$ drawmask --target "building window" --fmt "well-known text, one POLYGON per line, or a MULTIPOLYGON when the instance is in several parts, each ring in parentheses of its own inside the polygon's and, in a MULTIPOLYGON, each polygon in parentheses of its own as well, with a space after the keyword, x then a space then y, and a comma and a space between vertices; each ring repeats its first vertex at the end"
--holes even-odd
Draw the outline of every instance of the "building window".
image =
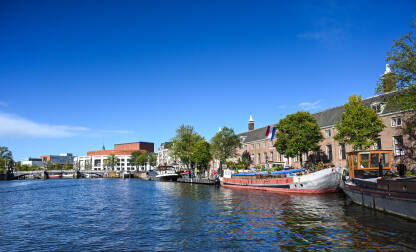
POLYGON ((253 163, 255 162, 254 158, 255 158, 254 154, 252 154, 251 153, 250 158, 253 163))
POLYGON ((394 127, 401 126, 402 124, 402 122, 401 117, 394 117, 393 119, 392 117, 391 126, 394 127))
POLYGON ((298 162, 298 157, 297 154, 294 158, 294 162, 298 162))
POLYGON ((325 130, 325 138, 327 138, 331 137, 331 133, 330 129, 326 129, 328 130, 325 130))
POLYGON ((268 142, 264 141, 263 146, 266 147, 267 147, 267 143, 268 142))
POLYGON ((382 149, 381 140, 380 138, 377 138, 374 144, 374 150, 381 150, 382 149))
POLYGON ((257 163, 260 164, 261 162, 261 156, 259 152, 257 155, 257 163))
POLYGON ((328 158, 329 161, 332 161, 332 145, 326 145, 326 154, 328 158))
POLYGON ((346 151, 345 144, 341 143, 340 146, 340 155, 342 160, 345 160, 346 158, 346 151))
POLYGON ((94 166, 101 166, 101 160, 97 159, 99 160, 94 160, 94 166))
POLYGON ((384 104, 380 103, 374 103, 369 107, 375 111, 379 114, 383 112, 384 108, 384 104))
POLYGON ((247 145, 244 145, 244 149, 247 150, 247 145))
POLYGON ((264 160, 264 162, 267 162, 268 158, 267 160, 267 154, 265 151, 263 154, 264 160))
POLYGON ((257 149, 260 149, 260 143, 257 143, 257 149))
POLYGON ((251 144, 251 148, 253 151, 254 147, 254 144, 251 144))
POLYGON ((270 153, 270 158, 269 156, 270 161, 273 161, 274 157, 272 150, 270 153))
POLYGON ((395 136, 393 137, 394 151, 394 155, 397 156, 401 156, 405 155, 404 149, 403 146, 403 136, 401 135, 399 136, 395 136))

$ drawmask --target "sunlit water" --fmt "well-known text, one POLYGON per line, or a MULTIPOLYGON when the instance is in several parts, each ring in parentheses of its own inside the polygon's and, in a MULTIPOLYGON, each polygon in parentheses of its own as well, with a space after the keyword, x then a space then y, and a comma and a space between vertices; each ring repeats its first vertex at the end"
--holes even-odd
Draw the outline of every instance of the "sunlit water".
POLYGON ((297 196, 238 189, 217 188, 210 186, 136 180, 106 179, 67 179, 39 181, 14 181, 0 182, 0 251, 40 251, 44 250, 69 251, 101 250, 110 251, 153 250, 197 250, 201 251, 224 250, 244 251, 257 250, 370 250, 399 251, 416 249, 416 223, 402 218, 385 214, 355 205, 346 200, 342 193, 313 196, 297 196))

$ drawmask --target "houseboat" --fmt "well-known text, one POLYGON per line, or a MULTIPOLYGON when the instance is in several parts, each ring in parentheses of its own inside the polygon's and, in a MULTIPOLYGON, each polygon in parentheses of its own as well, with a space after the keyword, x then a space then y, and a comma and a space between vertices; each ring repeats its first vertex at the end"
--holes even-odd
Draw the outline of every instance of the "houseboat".
POLYGON ((280 193, 311 194, 329 193, 337 191, 341 180, 342 168, 337 168, 327 168, 314 172, 309 172, 303 168, 299 169, 293 169, 270 172, 242 172, 234 173, 230 170, 226 170, 221 182, 224 187, 235 188, 241 188, 261 190, 280 193))
POLYGON ((400 177, 386 176, 386 172, 391 170, 392 160, 392 150, 372 150, 366 151, 352 152, 348 153, 347 162, 347 173, 342 177, 341 188, 352 201, 358 204, 375 209, 399 215, 416 220, 416 177, 400 177))

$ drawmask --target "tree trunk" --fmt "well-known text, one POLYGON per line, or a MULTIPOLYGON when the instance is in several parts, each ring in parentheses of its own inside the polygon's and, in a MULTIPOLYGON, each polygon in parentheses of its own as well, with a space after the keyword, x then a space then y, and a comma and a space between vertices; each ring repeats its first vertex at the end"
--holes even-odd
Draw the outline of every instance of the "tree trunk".
POLYGON ((301 154, 299 156, 300 162, 300 166, 302 169, 303 165, 303 158, 301 154))

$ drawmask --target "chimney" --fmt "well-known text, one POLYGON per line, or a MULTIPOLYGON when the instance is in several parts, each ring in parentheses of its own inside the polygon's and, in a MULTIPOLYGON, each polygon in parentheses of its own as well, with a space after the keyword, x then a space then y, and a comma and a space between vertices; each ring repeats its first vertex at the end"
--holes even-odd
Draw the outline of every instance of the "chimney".
POLYGON ((248 125, 248 129, 249 131, 254 130, 254 119, 253 121, 251 114, 249 120, 248 125))

